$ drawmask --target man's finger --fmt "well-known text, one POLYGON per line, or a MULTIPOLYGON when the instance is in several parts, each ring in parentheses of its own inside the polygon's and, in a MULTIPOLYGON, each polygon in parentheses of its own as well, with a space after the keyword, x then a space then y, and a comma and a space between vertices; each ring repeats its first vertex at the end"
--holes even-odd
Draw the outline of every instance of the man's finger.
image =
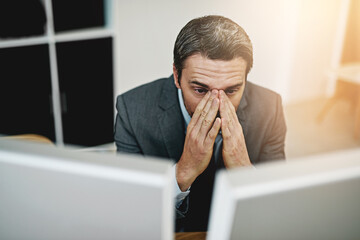
POLYGON ((230 111, 231 116, 235 122, 236 120, 237 122, 238 118, 236 112, 236 110, 234 106, 230 100, 227 96, 228 95, 224 94, 225 96, 226 101, 225 101, 230 111))
MULTIPOLYGON (((197 120, 194 124, 192 128, 192 131, 199 133, 200 130, 202 125, 203 125, 205 119, 208 118, 208 115, 211 110, 211 107, 213 103, 213 100, 217 97, 218 91, 216 90, 212 91, 212 92, 205 105, 201 110, 201 111, 197 117, 197 120)), ((211 120, 211 122, 212 122, 215 117, 214 116, 211 120)), ((195 118, 194 121, 195 122, 195 118)), ((207 119, 206 121, 208 121, 207 119)))
POLYGON ((216 98, 212 100, 211 106, 205 118, 202 122, 202 123, 199 134, 199 138, 204 140, 213 124, 217 114, 219 107, 219 100, 220 99, 216 98))
POLYGON ((220 102, 221 100, 220 107, 220 111, 221 117, 227 119, 227 126, 231 127, 234 126, 238 120, 235 110, 235 109, 230 100, 226 95, 224 91, 220 91, 220 102))
POLYGON ((222 120, 223 118, 227 119, 231 119, 229 118, 231 117, 229 112, 228 105, 227 106, 225 95, 226 95, 221 89, 220 94, 220 113, 222 120))
POLYGON ((214 123, 211 128, 209 132, 208 132, 204 142, 205 147, 206 146, 213 147, 216 137, 217 136, 221 126, 221 122, 220 118, 217 117, 214 122, 214 123))
POLYGON ((211 93, 211 94, 206 104, 205 105, 205 106, 200 113, 198 120, 198 121, 202 121, 199 123, 202 123, 205 118, 206 118, 212 107, 213 101, 217 96, 218 95, 218 91, 217 90, 213 90, 211 93))
POLYGON ((210 92, 207 92, 205 96, 202 99, 197 106, 195 111, 188 126, 188 130, 191 130, 193 127, 197 122, 200 115, 202 111, 209 99, 211 94, 210 92))
POLYGON ((222 118, 221 121, 221 125, 222 135, 224 142, 224 143, 227 142, 228 139, 229 141, 232 135, 231 133, 229 124, 230 124, 229 120, 225 118, 222 118))

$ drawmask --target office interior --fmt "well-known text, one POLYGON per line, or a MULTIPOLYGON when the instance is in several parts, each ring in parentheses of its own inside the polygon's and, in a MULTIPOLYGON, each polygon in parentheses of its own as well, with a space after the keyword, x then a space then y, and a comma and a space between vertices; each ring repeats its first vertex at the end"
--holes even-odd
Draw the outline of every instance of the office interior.
MULTIPOLYGON (((43 10, 33 10, 34 14, 13 4, 14 14, 3 14, 2 28, 3 34, 0 41, 2 66, 10 71, 4 73, 4 79, 15 79, 7 86, 15 91, 10 94, 6 86, 2 88, 2 108, 7 119, 2 119, 2 135, 35 134, 44 135, 60 146, 66 145, 93 146, 111 143, 115 100, 117 95, 137 86, 171 74, 172 70, 172 49, 177 33, 186 22, 195 17, 210 14, 217 14, 226 16, 238 23, 248 32, 254 47, 254 66, 248 77, 250 81, 280 93, 282 97, 288 128, 286 143, 286 151, 288 158, 293 158, 343 149, 359 147, 359 139, 354 132, 359 124, 359 118, 355 115, 358 99, 358 78, 339 86, 337 72, 339 68, 345 64, 355 64, 360 62, 358 0, 312 1, 303 0, 287 1, 282 0, 264 1, 182 1, 154 1, 150 2, 113 0, 82 2, 69 7, 54 0, 53 11, 49 16, 49 1, 42 0, 43 10), (23 127, 13 124, 20 116, 23 100, 18 98, 30 93, 17 88, 18 84, 24 86, 23 89, 40 88, 48 90, 40 104, 34 101, 33 105, 39 105, 41 109, 31 106, 27 114, 35 116, 43 111, 51 111, 47 115, 35 118, 23 127), (106 116, 106 120, 99 118, 94 123, 104 125, 91 136, 87 136, 88 128, 81 119, 90 109, 85 110, 87 103, 80 98, 93 99, 92 105, 100 105, 94 117, 98 115, 106 116), (32 17, 42 25, 39 33, 16 33, 16 29, 20 29, 24 19, 30 26, 32 17), (38 60, 37 70, 29 70, 34 55, 45 60, 38 60), (43 78, 36 83, 25 81, 32 73, 36 79, 43 78), (76 111, 71 116, 71 100, 75 98, 76 111), (101 88, 103 97, 93 98, 97 88, 101 88), (84 61, 91 58, 102 59, 101 64, 90 60, 84 61), (53 21, 46 25, 46 18, 58 20, 59 24, 53 21), (15 74, 21 67, 27 75, 15 74), (333 96, 337 96, 336 101, 326 104, 333 96), (337 85, 342 93, 335 95, 337 85), (92 72, 98 65, 102 65, 101 69, 92 72), (19 101, 16 107, 8 103, 19 101), (9 63, 9 56, 16 56, 9 63), (23 47, 23 53, 15 51, 23 47), (19 126, 10 129, 10 124, 19 126), (63 7, 67 14, 60 12, 63 7)), ((33 91, 33 97, 37 95, 37 91, 33 91)))
POLYGON ((76 1, 37 0, 14 4, 0 3, 0 64, 3 68, 0 86, 0 134, 5 137, 48 142, 56 147, 98 152, 116 152, 113 140, 113 126, 116 113, 115 108, 116 96, 140 85, 162 77, 168 77, 172 72, 172 52, 175 39, 182 26, 195 17, 213 14, 226 16, 238 23, 248 33, 254 47, 254 65, 248 77, 249 81, 278 92, 282 97, 287 127, 285 149, 288 161, 295 161, 299 158, 360 147, 360 14, 360 1, 356 0, 256 0, 252 1, 238 0, 184 0, 180 1, 168 0, 141 1, 111 0, 76 1), (34 26, 33 31, 27 32, 34 26))
POLYGON ((168 76, 171 65, 173 43, 179 30, 189 19, 206 14, 218 14, 227 16, 237 22, 248 32, 254 47, 254 66, 247 77, 250 81, 280 93, 282 97, 288 129, 286 143, 286 154, 289 159, 338 150, 359 147, 360 139, 353 136, 355 127, 360 124, 359 119, 355 120, 356 104, 359 93, 351 94, 347 93, 358 88, 358 82, 346 87, 344 95, 349 97, 340 97, 323 116, 323 121, 318 120, 329 98, 334 96, 337 80, 334 73, 342 65, 348 63, 356 63, 360 62, 359 37, 359 1, 306 1, 301 0, 289 1, 275 0, 273 1, 184 1, 180 2, 160 1, 145 4, 138 1, 128 3, 120 9, 118 30, 130 34, 125 38, 120 38, 118 47, 119 55, 123 54, 127 56, 119 59, 119 75, 123 76, 126 81, 115 89, 120 93, 146 82, 163 76, 168 76), (136 51, 129 47, 136 44, 136 51), (131 21, 132 25, 126 24, 127 20, 131 21), (156 55, 156 61, 152 60, 156 55))

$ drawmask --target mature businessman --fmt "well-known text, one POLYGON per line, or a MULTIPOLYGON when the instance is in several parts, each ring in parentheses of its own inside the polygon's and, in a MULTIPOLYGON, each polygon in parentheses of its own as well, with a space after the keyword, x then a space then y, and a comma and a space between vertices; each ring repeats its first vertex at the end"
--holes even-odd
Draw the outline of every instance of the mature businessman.
POLYGON ((174 185, 177 190, 176 203, 177 222, 176 227, 178 231, 207 231, 207 226, 215 173, 218 169, 248 166, 272 160, 285 159, 284 146, 286 128, 280 95, 249 82, 247 76, 253 64, 253 51, 251 42, 245 31, 230 19, 220 16, 206 16, 189 21, 180 32, 175 43, 174 52, 173 75, 141 86, 119 96, 117 100, 117 116, 115 128, 115 139, 118 151, 168 158, 176 161, 174 168, 174 185))

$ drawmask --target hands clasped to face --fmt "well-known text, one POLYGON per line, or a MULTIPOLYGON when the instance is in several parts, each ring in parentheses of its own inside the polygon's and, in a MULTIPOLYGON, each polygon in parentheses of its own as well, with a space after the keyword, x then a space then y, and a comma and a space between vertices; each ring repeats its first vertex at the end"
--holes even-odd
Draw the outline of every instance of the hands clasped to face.
POLYGON ((251 165, 248 155, 241 125, 236 114, 235 108, 223 90, 208 91, 197 106, 195 111, 189 124, 187 130, 183 153, 177 165, 177 179, 181 190, 186 190, 193 182, 208 166, 213 152, 213 148, 216 137, 221 128, 223 140, 223 145, 222 154, 225 165, 228 168, 251 165), (221 118, 216 116, 219 111, 221 118))
POLYGON ((245 88, 246 80, 246 71, 247 63, 243 58, 239 57, 228 61, 222 60, 212 60, 200 54, 194 54, 186 59, 182 73, 181 79, 179 79, 177 69, 173 66, 175 85, 182 90, 184 104, 188 112, 192 117, 187 129, 184 147, 182 155, 177 164, 176 171, 176 176, 179 187, 183 191, 189 188, 195 180, 208 166, 212 157, 214 144, 216 138, 221 128, 223 140, 222 155, 226 167, 231 168, 237 166, 242 166, 251 165, 248 155, 241 125, 236 114, 236 109, 239 105, 245 88), (218 112, 220 112, 220 117, 216 117, 218 112))

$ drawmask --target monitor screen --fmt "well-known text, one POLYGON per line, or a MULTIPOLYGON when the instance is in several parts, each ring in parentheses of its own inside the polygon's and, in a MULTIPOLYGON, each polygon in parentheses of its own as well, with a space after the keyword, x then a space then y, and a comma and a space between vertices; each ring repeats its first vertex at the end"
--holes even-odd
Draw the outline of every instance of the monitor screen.
POLYGON ((217 175, 209 224, 208 240, 233 239, 318 239, 360 239, 360 149, 345 151, 296 159, 282 163, 276 163, 260 165, 255 168, 236 169, 227 171, 222 171, 217 175))
POLYGON ((17 140, 0 140, 0 239, 131 239, 172 239, 174 228, 174 215, 172 165, 171 161, 143 157, 132 155, 78 152, 71 149, 59 148, 51 145, 25 142, 17 140))

